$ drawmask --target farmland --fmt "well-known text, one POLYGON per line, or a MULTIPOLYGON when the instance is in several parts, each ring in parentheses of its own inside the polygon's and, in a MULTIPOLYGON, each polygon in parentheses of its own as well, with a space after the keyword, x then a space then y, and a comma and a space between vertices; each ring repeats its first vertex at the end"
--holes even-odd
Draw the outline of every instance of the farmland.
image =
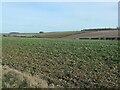
MULTIPOLYGON (((34 77, 34 76, 38 76, 38 79, 41 79, 46 81, 48 85, 48 87, 54 87, 58 88, 62 87, 66 87, 95 88, 104 88, 102 87, 109 88, 117 88, 118 86, 118 76, 119 78, 118 67, 119 63, 118 56, 118 41, 116 40, 78 40, 58 39, 38 38, 21 38, 9 37, 5 37, 3 38, 2 47, 2 65, 19 71, 23 73, 27 73, 34 77)), ((6 78, 4 78, 3 83, 3 87, 7 87, 6 82, 5 83, 6 78)), ((25 86, 26 85, 21 85, 24 87, 30 87, 29 85, 25 86)), ((10 86, 14 87, 16 86, 12 85, 10 86)), ((17 85, 16 87, 21 87, 17 85)))
POLYGON ((3 34, 3 36, 10 37, 27 37, 31 38, 29 37, 34 38, 32 37, 39 38, 56 38, 54 39, 58 38, 69 39, 73 39, 88 38, 120 38, 119 34, 118 36, 119 30, 118 29, 108 30, 110 29, 106 30, 102 29, 90 30, 91 29, 85 30, 84 29, 80 31, 68 31, 64 32, 66 31, 62 32, 53 32, 39 33, 16 33, 18 34, 14 33, 9 33, 3 34))

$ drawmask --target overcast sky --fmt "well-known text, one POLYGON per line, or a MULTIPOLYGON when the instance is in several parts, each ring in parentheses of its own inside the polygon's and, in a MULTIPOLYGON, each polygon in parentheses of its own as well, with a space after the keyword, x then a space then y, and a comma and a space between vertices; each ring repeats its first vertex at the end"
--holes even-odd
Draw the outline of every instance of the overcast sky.
POLYGON ((96 2, 83 2, 75 3, 71 2, 67 3, 63 2, 58 3, 48 2, 44 3, 40 2, 34 2, 36 3, 30 2, 7 2, 2 4, 3 14, 2 12, 3 26, 3 33, 12 32, 14 31, 28 33, 43 31, 45 32, 64 31, 77 31, 83 29, 90 28, 94 28, 113 27, 117 27, 118 23, 118 3, 116 2, 102 2, 104 3, 96 2))

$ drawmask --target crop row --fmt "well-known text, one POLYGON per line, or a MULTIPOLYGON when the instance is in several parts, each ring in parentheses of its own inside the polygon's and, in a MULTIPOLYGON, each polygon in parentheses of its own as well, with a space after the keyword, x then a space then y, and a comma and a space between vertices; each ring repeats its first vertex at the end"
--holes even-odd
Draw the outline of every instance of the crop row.
POLYGON ((107 40, 109 41, 95 40, 73 40, 53 39, 48 39, 28 38, 3 38, 3 51, 2 55, 3 60, 2 64, 4 65, 8 65, 9 67, 14 68, 21 71, 29 73, 33 75, 40 75, 44 76, 42 78, 46 80, 50 86, 51 85, 54 84, 56 88, 57 87, 98 87, 117 88, 118 86, 118 75, 119 77, 118 68, 118 62, 119 64, 118 55, 118 41, 113 41, 107 40))

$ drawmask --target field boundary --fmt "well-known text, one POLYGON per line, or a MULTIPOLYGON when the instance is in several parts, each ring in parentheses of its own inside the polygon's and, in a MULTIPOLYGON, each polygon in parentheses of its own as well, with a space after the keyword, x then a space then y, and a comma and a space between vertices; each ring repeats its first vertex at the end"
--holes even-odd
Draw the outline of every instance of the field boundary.
POLYGON ((22 80, 23 78, 26 79, 27 83, 32 87, 32 86, 42 88, 48 88, 48 84, 47 81, 44 80, 37 76, 33 76, 30 74, 16 70, 17 69, 9 68, 11 67, 4 65, 6 66, 2 66, 2 75, 4 76, 6 74, 12 73, 16 75, 15 77, 17 77, 17 78, 22 80))

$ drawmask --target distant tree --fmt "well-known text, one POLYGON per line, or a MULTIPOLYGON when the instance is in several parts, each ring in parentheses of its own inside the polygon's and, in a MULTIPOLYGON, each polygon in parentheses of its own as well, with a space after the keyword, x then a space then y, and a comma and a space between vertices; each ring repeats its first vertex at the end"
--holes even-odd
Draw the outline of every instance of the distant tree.
POLYGON ((120 30, 120 27, 117 27, 117 30, 120 30))
POLYGON ((11 32, 8 34, 19 34, 19 32, 11 32))
POLYGON ((7 37, 7 35, 3 34, 3 37, 7 37))
POLYGON ((42 31, 38 32, 41 33, 45 33, 42 31))
POLYGON ((111 30, 117 30, 117 28, 98 28, 94 29, 84 29, 80 31, 98 31, 111 30))

